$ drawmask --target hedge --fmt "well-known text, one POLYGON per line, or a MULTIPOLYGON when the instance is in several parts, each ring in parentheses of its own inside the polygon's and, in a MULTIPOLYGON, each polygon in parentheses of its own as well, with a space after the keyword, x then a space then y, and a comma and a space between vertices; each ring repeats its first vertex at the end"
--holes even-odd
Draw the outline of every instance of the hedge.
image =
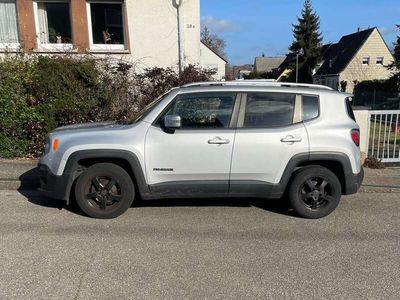
POLYGON ((8 54, 0 59, 0 158, 37 157, 42 153, 47 134, 56 127, 74 123, 129 119, 150 102, 173 87, 186 83, 211 80, 212 73, 201 70, 194 66, 189 66, 179 75, 173 68, 150 68, 139 73, 135 71, 133 65, 122 60, 98 59, 91 57, 53 56, 29 55, 22 53, 15 55, 8 54))

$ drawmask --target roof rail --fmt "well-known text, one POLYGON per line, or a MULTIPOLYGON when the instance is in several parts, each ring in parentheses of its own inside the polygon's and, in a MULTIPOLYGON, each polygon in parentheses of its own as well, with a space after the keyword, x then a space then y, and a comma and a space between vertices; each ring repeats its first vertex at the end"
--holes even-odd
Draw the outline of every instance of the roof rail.
POLYGON ((292 87, 313 88, 327 90, 333 90, 332 88, 325 86, 321 85, 307 84, 296 83, 280 82, 268 80, 241 80, 239 81, 220 81, 202 82, 187 84, 182 86, 183 88, 194 87, 227 86, 254 86, 277 87, 292 87))

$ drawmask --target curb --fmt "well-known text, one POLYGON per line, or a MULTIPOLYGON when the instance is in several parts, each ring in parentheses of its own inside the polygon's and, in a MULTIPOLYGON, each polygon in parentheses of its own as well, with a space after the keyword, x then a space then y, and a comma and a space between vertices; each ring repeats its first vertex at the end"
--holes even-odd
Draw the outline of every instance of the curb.
POLYGON ((0 190, 35 190, 39 187, 40 183, 39 178, 35 177, 35 178, 26 179, 22 180, 16 179, 1 179, 0 177, 0 190))

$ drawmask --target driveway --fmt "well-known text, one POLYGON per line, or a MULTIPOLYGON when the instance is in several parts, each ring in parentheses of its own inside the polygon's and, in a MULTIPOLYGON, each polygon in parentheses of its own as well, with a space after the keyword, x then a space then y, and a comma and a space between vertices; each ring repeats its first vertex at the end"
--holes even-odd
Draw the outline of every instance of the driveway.
POLYGON ((22 195, 15 191, 0 191, 0 299, 138 299, 229 298, 240 299, 269 298, 273 299, 286 298, 321 299, 325 298, 378 299, 396 299, 400 293, 400 193, 364 193, 344 198, 336 212, 325 219, 313 221, 296 218, 280 201, 223 200, 203 201, 196 200, 148 202, 131 209, 120 218, 113 220, 94 220, 67 209, 60 203, 51 201, 34 193, 22 195))

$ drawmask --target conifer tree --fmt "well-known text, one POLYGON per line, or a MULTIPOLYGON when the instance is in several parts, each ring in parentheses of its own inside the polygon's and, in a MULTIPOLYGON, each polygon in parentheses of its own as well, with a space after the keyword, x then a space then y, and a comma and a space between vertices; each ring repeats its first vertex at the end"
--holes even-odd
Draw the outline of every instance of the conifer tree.
POLYGON ((289 80, 294 82, 296 70, 296 55, 299 54, 299 82, 308 83, 312 83, 312 75, 314 69, 321 59, 321 48, 322 36, 320 32, 320 24, 319 17, 313 8, 310 0, 305 0, 304 7, 301 15, 298 19, 298 24, 293 26, 293 30, 294 40, 292 44, 289 48, 289 57, 291 61, 290 65, 293 70, 289 80))
MULTIPOLYGON (((398 90, 400 90, 400 34, 397 38, 397 40, 394 45, 394 50, 393 54, 394 58, 394 62, 393 63, 389 65, 389 69, 390 69, 394 72, 393 77, 393 78, 397 84, 398 90)), ((397 26, 400 30, 400 25, 398 25, 397 26)))

